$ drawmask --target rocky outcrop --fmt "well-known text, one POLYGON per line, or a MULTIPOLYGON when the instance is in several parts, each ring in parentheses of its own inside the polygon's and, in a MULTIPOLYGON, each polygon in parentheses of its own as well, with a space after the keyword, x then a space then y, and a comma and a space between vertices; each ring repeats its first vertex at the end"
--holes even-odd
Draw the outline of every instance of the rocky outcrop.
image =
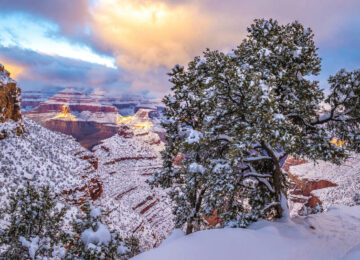
POLYGON ((0 64, 0 139, 4 139, 6 136, 14 134, 18 136, 24 132, 24 128, 22 124, 22 116, 20 111, 21 93, 21 89, 16 86, 16 82, 10 78, 10 73, 5 70, 4 66, 0 64))
POLYGON ((290 210, 292 215, 305 215, 313 212, 317 212, 322 209, 326 209, 335 204, 355 205, 354 197, 360 189, 360 185, 357 181, 360 168, 360 155, 355 154, 341 165, 335 165, 328 162, 320 161, 315 163, 304 160, 297 160, 293 158, 288 158, 283 168, 288 174, 290 180, 289 197, 290 210))
POLYGON ((295 202, 299 202, 304 203, 305 206, 310 208, 314 208, 318 206, 322 206, 322 201, 312 193, 312 191, 326 188, 330 187, 334 187, 339 186, 335 183, 333 183, 327 180, 310 180, 305 178, 301 179, 294 175, 290 173, 289 172, 289 177, 292 182, 293 182, 291 195, 291 199, 295 202), (298 195, 302 196, 302 199, 300 199, 296 196, 298 195), (304 197, 308 198, 304 200, 304 197))
POLYGON ((142 247, 148 249, 160 244, 162 240, 168 236, 172 230, 174 225, 172 219, 171 202, 165 190, 156 188, 152 189, 145 181, 154 173, 161 170, 162 164, 160 152, 164 147, 158 135, 153 132, 151 126, 152 122, 148 115, 147 111, 141 111, 133 117, 125 118, 120 126, 117 134, 108 139, 102 141, 102 143, 94 147, 94 155, 98 158, 99 162, 98 170, 101 174, 100 179, 104 193, 94 203, 100 205, 107 210, 106 216, 106 220, 111 223, 111 228, 115 229, 125 236, 133 235, 139 238, 142 247))

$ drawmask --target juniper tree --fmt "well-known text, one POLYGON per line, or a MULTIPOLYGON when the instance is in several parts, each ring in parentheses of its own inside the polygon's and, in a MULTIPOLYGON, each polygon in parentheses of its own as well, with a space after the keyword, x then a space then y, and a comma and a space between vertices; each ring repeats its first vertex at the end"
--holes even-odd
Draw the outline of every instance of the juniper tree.
POLYGON ((163 101, 165 105, 163 126, 167 133, 167 143, 163 154, 163 171, 155 174, 148 182, 152 185, 170 189, 170 196, 175 202, 174 212, 177 226, 182 228, 186 223, 187 233, 199 228, 205 216, 216 212, 223 220, 222 224, 245 227, 252 221, 262 218, 270 219, 279 218, 287 211, 286 198, 286 175, 281 168, 281 163, 287 155, 306 158, 312 160, 322 160, 338 163, 347 158, 349 151, 359 151, 360 93, 360 71, 348 72, 343 70, 329 79, 331 93, 326 97, 315 78, 321 70, 321 62, 313 39, 314 35, 310 28, 305 29, 298 21, 282 26, 276 20, 256 20, 248 29, 248 35, 232 53, 227 54, 217 51, 205 50, 203 58, 197 57, 189 63, 187 69, 179 65, 175 66, 169 74, 173 93, 165 97, 163 101), (330 141, 334 137, 341 138, 345 142, 343 146, 332 145, 330 141), (181 164, 173 164, 180 155, 183 159, 181 164))
POLYGON ((64 250, 63 243, 66 239, 67 235, 62 231, 63 219, 66 212, 66 207, 61 208, 57 207, 57 201, 50 191, 48 187, 44 186, 39 189, 27 183, 25 188, 21 188, 13 194, 9 196, 9 205, 5 208, 4 221, 7 225, 1 230, 0 245, 3 250, 0 255, 0 259, 34 259, 52 257, 64 250))
POLYGON ((110 232, 107 226, 101 222, 102 215, 101 208, 94 208, 91 203, 86 203, 81 207, 83 214, 73 221, 73 229, 74 231, 72 236, 68 241, 70 248, 67 254, 67 259, 127 259, 132 257, 139 253, 140 253, 139 242, 137 238, 133 237, 122 239, 117 232, 110 232))

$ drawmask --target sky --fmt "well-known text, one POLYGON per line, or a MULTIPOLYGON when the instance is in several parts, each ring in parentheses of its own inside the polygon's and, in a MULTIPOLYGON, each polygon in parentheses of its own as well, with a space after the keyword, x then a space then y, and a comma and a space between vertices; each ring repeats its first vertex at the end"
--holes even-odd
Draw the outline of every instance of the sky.
POLYGON ((314 31, 316 44, 322 61, 322 71, 319 77, 321 86, 326 89, 328 76, 335 73, 341 68, 352 70, 360 68, 360 17, 358 13, 360 6, 360 0, 196 0, 35 0, 0 0, 0 63, 4 64, 24 90, 45 89, 55 87, 67 87, 104 88, 109 93, 137 92, 156 97, 169 93, 170 89, 167 73, 176 64, 186 65, 195 56, 199 56, 206 48, 215 49, 227 52, 236 47, 246 36, 246 28, 257 18, 273 18, 284 24, 297 20, 314 31))

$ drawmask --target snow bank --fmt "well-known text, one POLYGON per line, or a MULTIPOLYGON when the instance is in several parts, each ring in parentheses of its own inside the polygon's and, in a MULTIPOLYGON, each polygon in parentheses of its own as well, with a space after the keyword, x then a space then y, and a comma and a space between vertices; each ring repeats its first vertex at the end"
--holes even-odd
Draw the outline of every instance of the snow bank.
POLYGON ((167 238, 161 243, 159 247, 162 247, 168 245, 168 244, 174 242, 172 241, 176 241, 176 240, 185 236, 185 232, 184 232, 180 229, 175 229, 169 237, 167 238))
POLYGON ((190 235, 178 238, 157 248, 144 253, 133 258, 137 260, 161 260, 200 259, 213 260, 225 259, 229 260, 234 259, 290 259, 294 260, 315 259, 348 259, 346 260, 358 259, 360 251, 360 206, 353 207, 338 206, 330 208, 328 212, 311 216, 295 218, 293 222, 274 222, 260 221, 254 224, 247 229, 219 229, 197 232, 190 235))

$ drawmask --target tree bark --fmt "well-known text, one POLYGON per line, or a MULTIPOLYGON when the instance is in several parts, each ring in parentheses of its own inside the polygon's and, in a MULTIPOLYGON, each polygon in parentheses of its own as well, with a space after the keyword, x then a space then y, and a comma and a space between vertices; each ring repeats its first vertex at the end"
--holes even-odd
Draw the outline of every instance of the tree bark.
POLYGON ((186 231, 186 235, 191 234, 193 232, 194 226, 194 222, 197 216, 200 209, 204 194, 206 190, 206 188, 203 188, 200 192, 197 200, 196 201, 195 208, 195 212, 193 216, 188 219, 187 224, 186 231))
POLYGON ((275 206, 277 213, 277 217, 280 218, 283 216, 283 211, 281 203, 282 185, 282 172, 279 159, 275 154, 271 147, 269 147, 263 140, 261 143, 262 147, 268 154, 271 158, 274 164, 274 168, 273 173, 272 172, 273 178, 274 190, 278 200, 279 204, 275 206))
POLYGON ((192 233, 193 231, 193 219, 191 218, 187 221, 186 234, 187 235, 188 235, 192 233))

